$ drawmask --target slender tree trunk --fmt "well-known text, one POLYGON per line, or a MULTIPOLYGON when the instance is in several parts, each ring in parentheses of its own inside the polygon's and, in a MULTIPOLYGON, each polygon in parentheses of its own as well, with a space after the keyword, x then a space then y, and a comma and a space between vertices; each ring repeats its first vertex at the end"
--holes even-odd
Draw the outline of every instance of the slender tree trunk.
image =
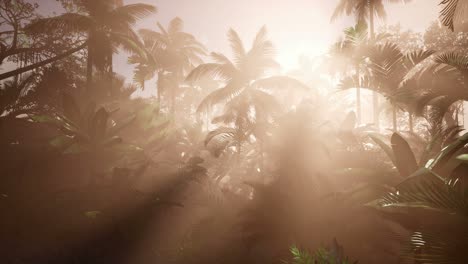
POLYGON ((88 45, 87 52, 87 62, 86 83, 86 87, 89 94, 91 91, 92 82, 93 72, 93 58, 91 49, 90 45, 88 45))
POLYGON ((410 110, 408 113, 409 115, 408 119, 409 123, 409 129, 411 133, 414 133, 414 125, 413 118, 413 114, 410 110))
POLYGON ((109 95, 113 95, 115 94, 113 82, 114 78, 113 68, 113 54, 112 50, 110 50, 109 59, 109 68, 108 72, 109 80, 109 95))
MULTIPOLYGON (((379 113, 378 109, 379 107, 379 101, 378 94, 375 90, 372 94, 373 102, 373 122, 377 128, 378 129, 380 130, 379 113)), ((370 39, 372 43, 375 39, 375 34, 374 13, 374 5, 371 0, 369 4, 369 14, 370 34, 370 39)))
POLYGON ((392 106, 392 116, 393 128, 393 132, 397 132, 398 131, 397 122, 397 108, 394 106, 392 106))
POLYGON ((1 80, 12 77, 19 74, 27 72, 54 62, 62 59, 70 55, 83 49, 87 46, 86 42, 77 47, 60 54, 52 58, 47 59, 40 62, 35 63, 28 66, 17 69, 4 73, 0 74, 0 80, 1 80))
POLYGON ((356 72, 358 83, 357 82, 356 93, 356 106, 357 120, 357 124, 360 125, 362 116, 361 113, 361 88, 359 66, 359 64, 357 64, 356 67, 356 72))
POLYGON ((237 143, 237 164, 240 164, 241 156, 241 143, 240 139, 237 143))
POLYGON ((464 105, 465 101, 463 99, 462 103, 461 108, 462 106, 462 125, 464 129, 465 126, 465 112, 464 105))
POLYGON ((262 140, 261 139, 259 143, 260 147, 260 169, 262 175, 264 172, 264 145, 262 140))

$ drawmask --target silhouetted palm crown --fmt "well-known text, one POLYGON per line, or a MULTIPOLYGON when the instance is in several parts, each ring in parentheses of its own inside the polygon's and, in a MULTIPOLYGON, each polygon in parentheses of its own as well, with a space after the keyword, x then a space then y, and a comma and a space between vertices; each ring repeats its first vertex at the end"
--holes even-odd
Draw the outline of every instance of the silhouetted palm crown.
POLYGON ((156 7, 146 4, 134 4, 117 6, 113 0, 81 0, 77 2, 79 8, 79 12, 73 13, 67 13, 54 17, 41 19, 28 26, 30 30, 44 31, 56 28, 60 28, 72 32, 79 32, 86 33, 90 52, 88 59, 92 59, 92 62, 97 68, 102 69, 107 66, 112 60, 112 54, 115 53, 118 47, 124 48, 125 50, 134 52, 136 51, 141 52, 141 46, 137 35, 132 28, 138 20, 157 11, 156 7))
POLYGON ((148 29, 141 29, 139 33, 143 41, 146 52, 146 54, 136 54, 129 58, 129 62, 133 64, 137 64, 134 79, 137 83, 141 84, 145 81, 154 77, 157 72, 166 72, 175 74, 179 76, 183 76, 193 69, 197 65, 202 63, 202 56, 207 55, 204 46, 192 35, 183 31, 183 21, 177 17, 171 20, 166 30, 160 23, 157 23, 159 32, 148 29))
POLYGON ((237 96, 242 94, 246 95, 249 90, 290 86, 306 87, 297 80, 284 76, 274 76, 266 77, 269 72, 279 67, 277 62, 274 59, 275 52, 272 42, 267 39, 267 32, 264 26, 257 34, 255 38, 251 49, 247 51, 236 31, 230 29, 228 33, 228 38, 233 54, 233 59, 232 61, 222 54, 213 52, 211 56, 214 62, 202 64, 195 68, 186 79, 188 81, 196 81, 207 76, 224 82, 224 86, 208 95, 201 103, 198 110, 203 109, 210 105, 216 104, 224 100, 230 100, 237 96))

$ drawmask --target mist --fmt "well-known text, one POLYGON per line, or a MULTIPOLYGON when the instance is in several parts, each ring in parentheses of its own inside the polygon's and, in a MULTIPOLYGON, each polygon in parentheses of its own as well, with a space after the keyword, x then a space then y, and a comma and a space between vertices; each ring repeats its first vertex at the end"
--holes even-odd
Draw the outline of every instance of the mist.
POLYGON ((468 0, 374 0, 292 1, 146 0, 0 0, 0 262, 10 264, 100 263, 247 264, 456 263, 468 263, 468 257, 464 250, 468 241, 468 135, 465 131, 465 110, 468 97, 468 0))

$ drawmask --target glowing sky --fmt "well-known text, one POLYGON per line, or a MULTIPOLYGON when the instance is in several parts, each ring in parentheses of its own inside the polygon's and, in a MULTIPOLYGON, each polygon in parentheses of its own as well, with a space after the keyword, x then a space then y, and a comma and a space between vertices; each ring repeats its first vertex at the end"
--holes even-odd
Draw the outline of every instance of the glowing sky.
MULTIPOLYGON (((249 45, 255 33, 262 25, 266 25, 278 52, 278 60, 285 69, 290 69, 295 67, 299 55, 315 56, 326 52, 330 45, 338 38, 345 27, 353 25, 353 19, 349 17, 340 19, 334 23, 330 23, 330 16, 339 0, 237 0, 233 1, 219 0, 126 0, 125 4, 141 2, 156 5, 159 9, 158 14, 139 23, 139 27, 155 28, 156 21, 160 21, 164 26, 177 15, 185 21, 185 30, 193 34, 206 45, 210 51, 219 51, 229 54, 229 48, 226 38, 226 32, 231 27, 238 31, 242 39, 249 45)), ((431 21, 437 19, 439 9, 438 4, 441 0, 415 0, 409 4, 387 4, 387 11, 388 15, 387 24, 401 23, 403 28, 408 28, 418 31, 424 31, 431 21)), ((115 61, 115 70, 131 79, 131 68, 126 62, 125 56, 119 55, 115 61)), ((52 6, 56 5, 56 0, 43 0, 39 2, 44 10, 50 11, 52 6)), ((378 21, 377 26, 383 25, 384 21, 378 21)))
MULTIPOLYGON (((161 21, 165 26, 172 17, 179 16, 184 20, 186 25, 186 31, 190 32, 197 36, 209 49, 224 52, 229 52, 225 35, 230 26, 234 28, 249 45, 255 33, 262 25, 266 25, 269 30, 270 35, 278 51, 278 59, 284 68, 292 68, 296 63, 298 55, 303 54, 311 56, 326 52, 331 43, 335 41, 341 33, 342 29, 353 24, 353 18, 344 18, 330 24, 330 16, 339 0, 238 0, 234 1, 216 0, 129 0, 125 3, 142 2, 154 4, 159 7, 159 14, 143 22, 145 27, 151 27, 156 20, 161 21)), ((431 21, 436 19, 438 15, 438 0, 415 0, 411 4, 387 4, 388 24, 394 24, 399 22, 405 27, 419 31, 423 31, 431 21)), ((380 20, 379 25, 384 24, 380 20)))

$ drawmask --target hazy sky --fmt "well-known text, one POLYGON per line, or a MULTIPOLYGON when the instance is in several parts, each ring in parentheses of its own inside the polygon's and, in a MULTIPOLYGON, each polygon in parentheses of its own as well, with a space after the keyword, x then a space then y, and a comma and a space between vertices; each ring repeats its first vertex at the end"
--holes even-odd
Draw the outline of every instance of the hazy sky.
MULTIPOLYGON (((160 21, 164 26, 177 15, 185 21, 185 30, 193 34, 206 45, 209 50, 229 53, 226 32, 231 27, 237 30, 246 45, 250 45, 253 37, 257 31, 262 25, 266 25, 278 52, 278 60, 284 68, 289 69, 294 68, 299 55, 314 56, 326 52, 329 46, 338 38, 345 27, 353 25, 353 18, 343 18, 330 24, 330 16, 339 0, 237 0, 233 1, 219 0, 126 0, 125 4, 140 2, 154 4, 159 8, 158 14, 142 21, 138 27, 155 28, 156 21, 160 21)), ((405 28, 410 28, 416 31, 424 31, 431 21, 437 19, 440 0, 414 0, 409 4, 387 4, 387 11, 388 15, 387 24, 395 24, 399 22, 405 28)), ((124 56, 119 55, 114 69, 131 79, 131 67, 127 66, 124 56)), ((51 10, 51 6, 56 4, 55 0, 39 0, 44 10, 51 10)), ((384 21, 378 21, 377 25, 383 25, 384 21)))

